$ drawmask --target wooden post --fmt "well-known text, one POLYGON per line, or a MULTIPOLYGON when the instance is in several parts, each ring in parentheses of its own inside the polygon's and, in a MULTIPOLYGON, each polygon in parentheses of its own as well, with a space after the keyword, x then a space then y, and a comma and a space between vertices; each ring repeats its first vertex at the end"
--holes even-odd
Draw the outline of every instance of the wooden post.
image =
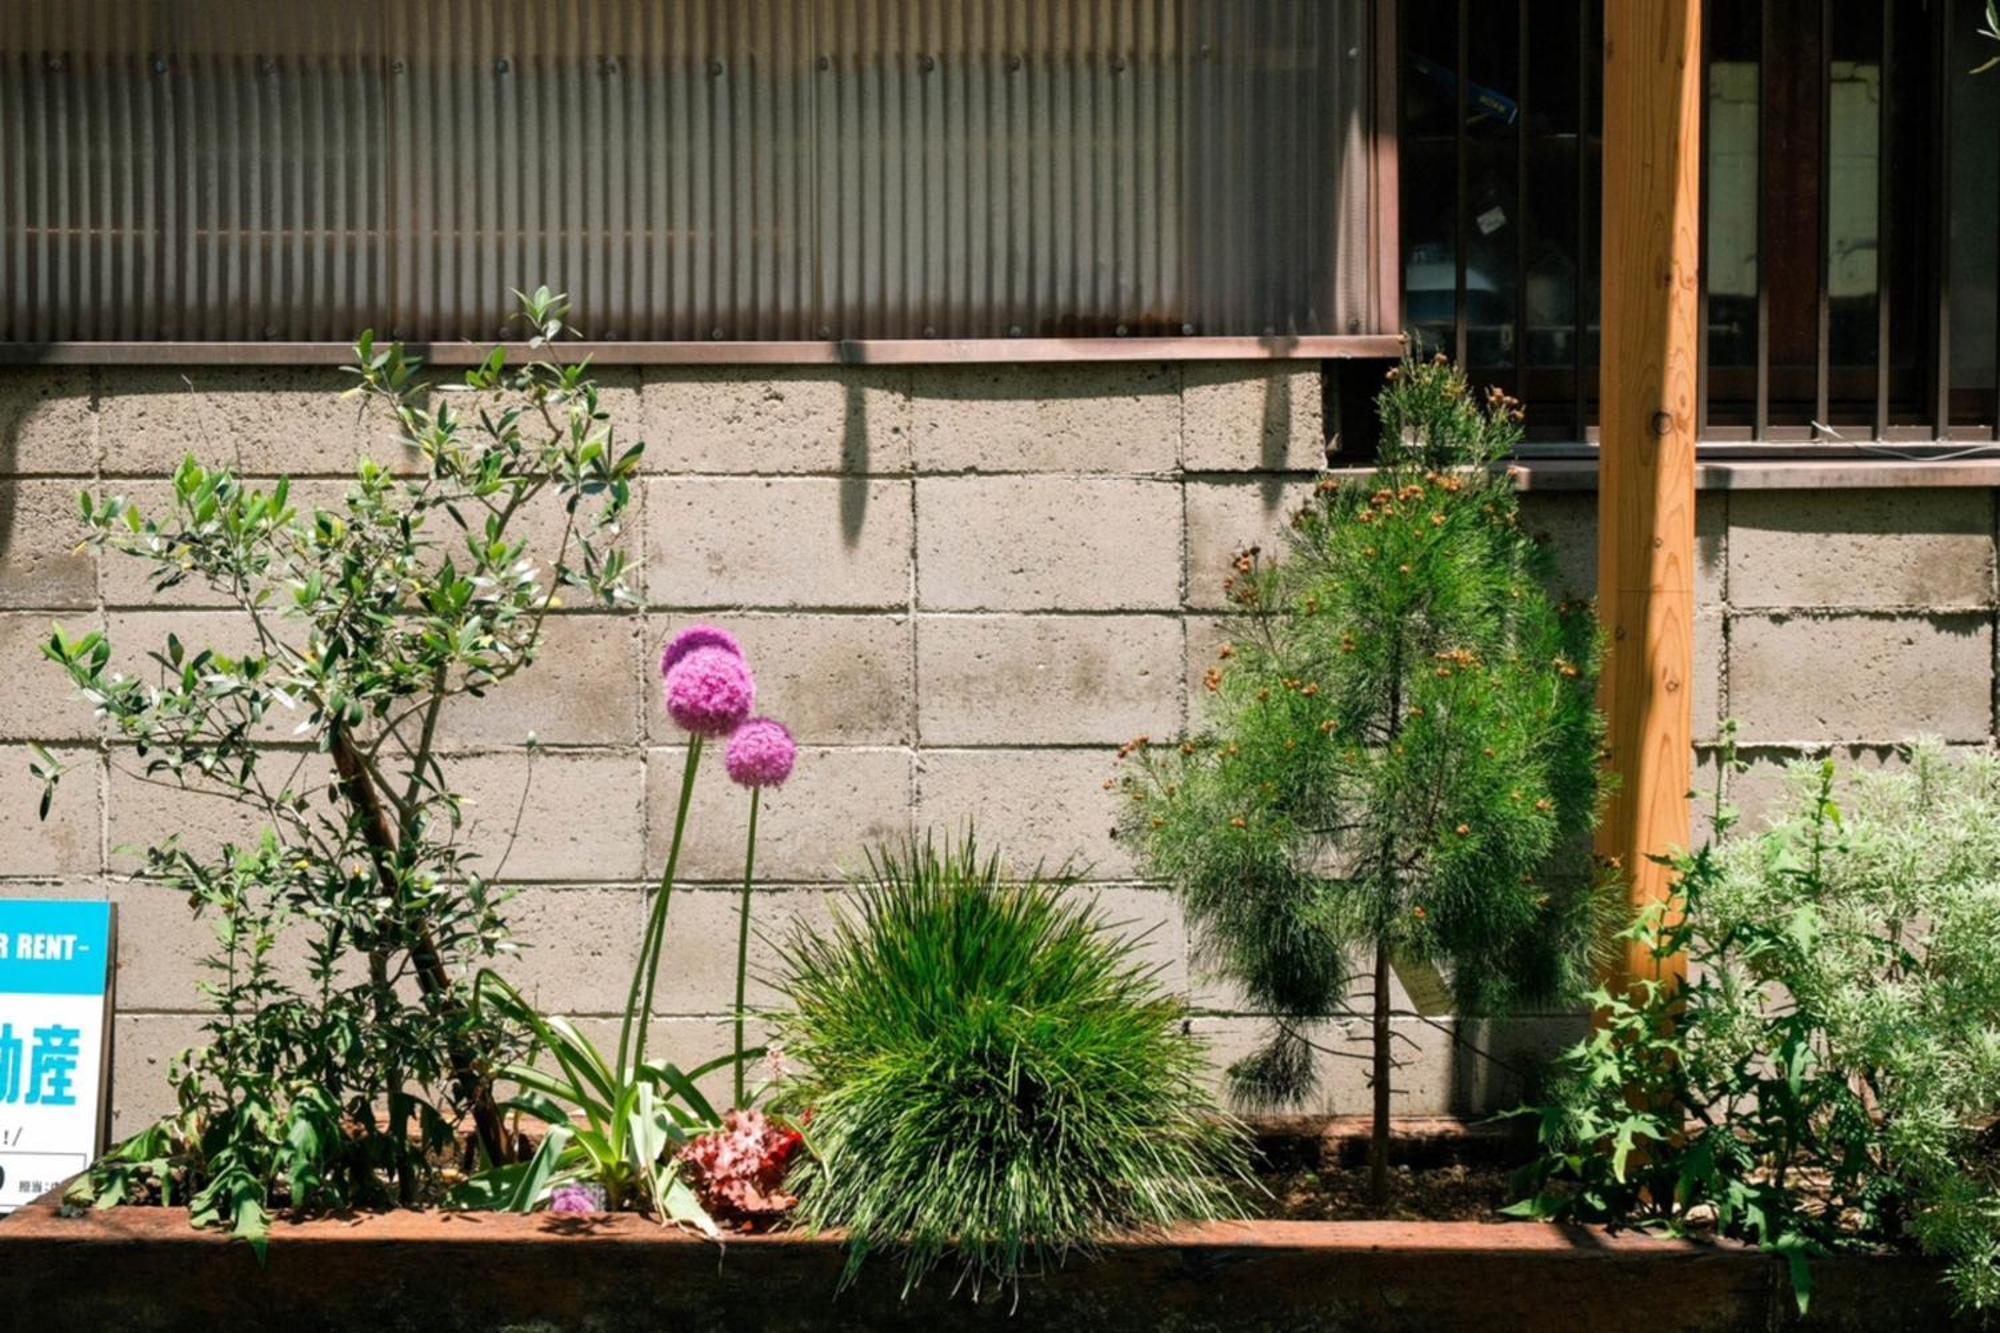
MULTIPOLYGON (((1597 840, 1598 853, 1619 865, 1635 906, 1661 901, 1672 887, 1669 872, 1649 858, 1687 845, 1690 837, 1695 517, 1695 439, 1697 420, 1701 0, 1605 0, 1599 550, 1599 605, 1610 643, 1600 686, 1615 784, 1597 840)), ((1614 983, 1655 975, 1652 957, 1635 948, 1614 983)), ((1676 960, 1665 969, 1677 978, 1685 967, 1676 960)))

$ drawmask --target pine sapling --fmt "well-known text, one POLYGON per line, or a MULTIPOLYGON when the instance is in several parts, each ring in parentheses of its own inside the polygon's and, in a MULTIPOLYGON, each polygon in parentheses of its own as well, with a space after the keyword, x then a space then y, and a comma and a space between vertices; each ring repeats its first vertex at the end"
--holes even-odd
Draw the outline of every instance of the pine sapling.
POLYGON ((1323 479, 1294 519, 1282 560, 1245 550, 1225 581, 1236 614, 1206 683, 1205 726, 1171 746, 1136 743, 1126 750, 1127 828, 1152 871, 1177 888, 1206 964, 1236 983, 1273 1026, 1266 1044, 1230 1070, 1235 1096, 1251 1106, 1297 1105, 1316 1085, 1314 1026, 1348 1014, 1356 983, 1366 986, 1374 1117, 1370 1192, 1385 1204, 1398 1018, 1425 1017, 1395 1008, 1390 977, 1431 981, 1463 1017, 1582 992, 1598 915, 1585 835, 1594 821, 1601 726, 1592 701, 1599 639, 1587 604, 1553 604, 1544 590, 1545 555, 1521 526, 1512 481, 1494 465, 1519 441, 1520 405, 1496 391, 1479 402, 1461 373, 1441 359, 1398 367, 1378 400, 1385 442, 1380 467, 1366 480, 1323 479))

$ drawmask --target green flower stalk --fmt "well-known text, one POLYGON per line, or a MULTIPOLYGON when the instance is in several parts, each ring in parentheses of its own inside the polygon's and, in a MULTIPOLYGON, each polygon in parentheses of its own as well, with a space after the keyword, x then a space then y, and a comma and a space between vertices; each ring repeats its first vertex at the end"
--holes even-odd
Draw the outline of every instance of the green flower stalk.
POLYGON ((746 1109, 745 1049, 746 985, 756 846, 762 790, 781 786, 790 775, 797 758, 797 745, 787 729, 776 721, 760 718, 744 722, 732 735, 725 756, 725 766, 732 780, 751 791, 744 873, 740 900, 734 1014, 734 1106, 746 1109))

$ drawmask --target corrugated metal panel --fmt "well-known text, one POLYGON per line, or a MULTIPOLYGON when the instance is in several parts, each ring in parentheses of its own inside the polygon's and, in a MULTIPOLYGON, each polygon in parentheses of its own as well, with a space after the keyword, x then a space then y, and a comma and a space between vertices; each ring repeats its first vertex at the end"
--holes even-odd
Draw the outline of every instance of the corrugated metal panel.
POLYGON ((373 326, 410 339, 492 338, 517 288, 544 282, 568 290, 588 336, 618 340, 1347 333, 1371 330, 1369 5, 1363 0, 449 0, 398 6, 316 0, 0 0, 0 266, 0 340, 321 340, 373 326))

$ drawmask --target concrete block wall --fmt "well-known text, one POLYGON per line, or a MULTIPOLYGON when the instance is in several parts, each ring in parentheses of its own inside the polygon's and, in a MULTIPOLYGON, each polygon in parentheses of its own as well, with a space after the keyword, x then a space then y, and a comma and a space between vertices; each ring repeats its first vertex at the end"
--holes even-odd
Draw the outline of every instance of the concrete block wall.
MULTIPOLYGON (((806 747, 793 782, 767 802, 760 848, 760 931, 823 920, 867 844, 977 819, 983 839, 1021 864, 1080 855, 1108 912, 1189 999, 1220 1063, 1248 1047, 1258 1028, 1226 986, 1195 967, 1170 895, 1147 883, 1112 834, 1111 751, 1136 734, 1167 736, 1187 726, 1220 633, 1221 575, 1241 545, 1274 542, 1327 454, 1318 368, 1224 363, 1005 367, 601 370, 620 434, 648 444, 627 542, 643 559, 641 612, 559 614, 536 667, 445 723, 455 781, 472 797, 473 836, 505 854, 522 983, 591 1029, 611 1028, 638 945, 646 885, 664 857, 683 750, 661 711, 654 665, 661 643, 695 617, 725 623, 743 638, 760 674, 761 710, 788 721, 806 747)), ((247 831, 225 806, 139 783, 99 742, 92 719, 37 651, 51 621, 106 628, 133 671, 168 632, 224 644, 243 627, 197 588, 155 595, 127 564, 76 553, 75 493, 84 486, 159 500, 165 474, 187 450, 332 498, 357 457, 396 458, 392 434, 340 397, 336 371, 197 368, 14 369, 0 373, 0 668, 11 685, 0 719, 0 895, 109 895, 122 910, 115 1094, 120 1129, 163 1108, 167 1059, 199 1035, 198 965, 210 938, 175 895, 132 876, 126 847, 174 830, 209 841, 247 831), (26 744, 44 742, 76 764, 47 823, 36 822, 26 744)), ((1711 744, 1723 716, 1739 717, 1752 767, 1739 794, 1754 808, 1783 758, 1831 746, 1878 760, 1912 731, 1990 745, 1995 705, 1994 497, 1987 490, 1708 492, 1702 497, 1697 731, 1711 744)), ((691 1060, 722 1049, 733 963, 733 878, 739 874, 744 801, 713 769, 700 789, 656 1015, 656 1049, 691 1060)), ((1419 1027, 1399 1107, 1420 1114, 1508 1101, 1519 1085, 1428 1027, 1419 1027)), ((1564 590, 1594 585, 1594 493, 1528 494, 1528 520, 1553 543, 1564 590)), ((1479 1023, 1472 1039, 1506 1058, 1561 1038, 1570 1022, 1479 1023)), ((1350 1112, 1366 1105, 1357 1061, 1329 1060, 1323 1108, 1350 1112)), ((753 998, 771 1003, 769 945, 758 944, 753 998)), ((1327 1046, 1362 1040, 1332 1024, 1327 1046)))

